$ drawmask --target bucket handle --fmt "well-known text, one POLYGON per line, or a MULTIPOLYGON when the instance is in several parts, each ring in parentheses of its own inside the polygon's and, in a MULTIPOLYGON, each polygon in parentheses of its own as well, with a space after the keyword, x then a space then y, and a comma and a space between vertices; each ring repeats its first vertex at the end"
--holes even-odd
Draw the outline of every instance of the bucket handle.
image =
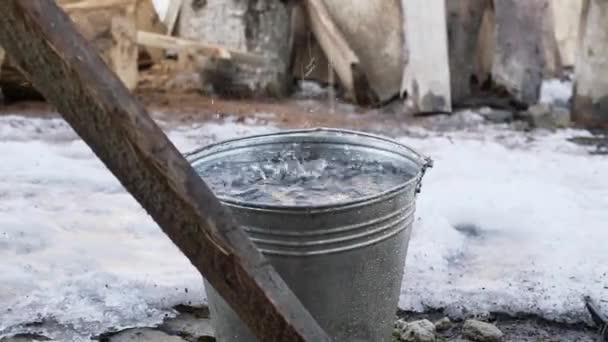
POLYGON ((421 172, 417 182, 415 191, 416 193, 417 194, 421 192, 422 182, 422 180, 427 170, 427 169, 432 168, 434 163, 432 159, 429 157, 424 157, 420 156, 422 160, 421 172))

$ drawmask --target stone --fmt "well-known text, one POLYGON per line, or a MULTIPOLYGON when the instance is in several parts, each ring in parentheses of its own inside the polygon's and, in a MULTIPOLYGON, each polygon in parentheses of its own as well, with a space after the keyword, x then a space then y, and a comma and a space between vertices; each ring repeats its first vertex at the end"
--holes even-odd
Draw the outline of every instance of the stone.
POLYGON ((484 117, 484 119, 493 123, 504 123, 509 122, 513 120, 514 116, 513 112, 508 110, 496 109, 487 107, 480 109, 479 114, 484 117))
POLYGON ((206 318, 198 318, 191 314, 181 314, 174 318, 168 319, 158 328, 170 334, 190 337, 197 341, 204 337, 214 337, 214 331, 210 319, 206 318))
POLYGON ((565 128, 570 126, 571 124, 571 113, 569 109, 568 108, 558 107, 553 107, 553 109, 551 115, 553 121, 558 128, 565 128))
POLYGON ((502 331, 492 324, 476 320, 472 319, 465 321, 462 332, 464 337, 477 342, 498 342, 502 340, 503 336, 502 331))
POLYGON ((185 342, 187 341, 177 336, 172 336, 164 332, 157 330, 149 328, 135 328, 133 329, 129 329, 119 332, 108 337, 106 341, 111 342, 185 342))
POLYGON ((438 331, 445 331, 450 329, 453 325, 452 321, 447 317, 445 317, 440 319, 434 323, 437 332, 438 331))
POLYGON ((569 127, 571 122, 570 115, 570 109, 545 103, 540 103, 528 108, 527 112, 523 113, 522 116, 528 120, 532 127, 538 128, 549 129, 562 128, 569 127))
POLYGON ((435 325, 427 319, 423 319, 425 320, 421 320, 410 322, 406 322, 402 320, 397 322, 396 327, 399 331, 398 332, 400 340, 406 342, 436 342, 435 331, 435 325))
POLYGON ((0 339, 0 342, 26 342, 45 341, 51 341, 51 339, 45 336, 34 334, 18 334, 11 337, 5 337, 0 339))

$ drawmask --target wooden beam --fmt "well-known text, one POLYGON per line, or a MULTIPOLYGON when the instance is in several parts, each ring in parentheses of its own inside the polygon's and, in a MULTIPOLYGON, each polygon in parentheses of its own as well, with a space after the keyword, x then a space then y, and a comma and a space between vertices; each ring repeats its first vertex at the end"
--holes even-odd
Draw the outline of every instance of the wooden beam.
POLYGON ((403 78, 402 91, 407 92, 408 97, 407 102, 413 111, 422 113, 451 112, 450 70, 449 65, 445 0, 403 0, 405 19, 405 27, 408 62, 406 66, 403 78))
POLYGON ((123 6, 131 4, 135 4, 135 0, 83 0, 81 1, 65 3, 60 6, 66 11, 81 10, 90 10, 108 8, 118 6, 123 6))
POLYGON ((115 75, 109 69, 94 49, 76 30, 68 16, 52 1, 26 0, 1 0, 0 5, 0 43, 48 101, 52 103, 83 140, 151 216, 205 278, 224 298, 261 341, 331 341, 267 261, 197 173, 115 75))
POLYGON ((604 0, 585 0, 583 4, 582 17, 579 36, 579 46, 575 69, 575 82, 573 104, 573 119, 578 125, 595 128, 608 128, 608 53, 608 24, 608 2, 604 0))
POLYGON ((229 59, 238 62, 249 64, 263 64, 268 62, 266 58, 262 56, 245 52, 225 48, 221 46, 203 43, 195 40, 173 37, 165 35, 142 31, 137 31, 137 43, 141 45, 146 46, 167 49, 171 49, 179 51, 192 51, 201 55, 223 59, 229 59))

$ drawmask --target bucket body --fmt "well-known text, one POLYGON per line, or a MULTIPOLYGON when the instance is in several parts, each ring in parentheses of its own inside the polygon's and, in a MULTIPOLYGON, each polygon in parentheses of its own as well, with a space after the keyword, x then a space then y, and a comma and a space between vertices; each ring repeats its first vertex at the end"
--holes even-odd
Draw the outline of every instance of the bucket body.
MULTIPOLYGON (((378 194, 339 202, 309 206, 255 204, 220 197, 253 241, 316 320, 336 342, 389 342, 394 323, 411 229, 414 216, 416 192, 429 161, 407 147, 388 139, 358 132, 328 129, 315 129, 276 133, 233 140, 209 146, 189 154, 188 158, 196 169, 209 162, 233 158, 257 160, 263 156, 263 151, 275 151, 296 146, 298 150, 324 158, 346 151, 350 154, 378 160, 385 160, 411 167, 412 175, 401 184, 378 194)), ((208 302, 217 340, 221 342, 253 342, 258 341, 220 295, 205 281, 208 302)))

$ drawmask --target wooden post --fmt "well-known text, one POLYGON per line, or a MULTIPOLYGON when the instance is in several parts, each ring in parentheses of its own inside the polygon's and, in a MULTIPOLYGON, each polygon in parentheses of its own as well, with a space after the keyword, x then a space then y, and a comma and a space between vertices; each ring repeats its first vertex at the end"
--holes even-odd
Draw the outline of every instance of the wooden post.
POLYGON ((230 215, 195 171, 139 103, 135 101, 121 81, 112 73, 94 49, 76 30, 69 18, 53 1, 25 0, 1 0, 0 5, 0 44, 49 102, 53 103, 66 120, 121 183, 147 211, 167 235, 222 296, 261 341, 330 341, 327 336, 230 215))
POLYGON ((452 103, 456 104, 464 100, 471 95, 472 91, 471 84, 471 80, 476 74, 475 70, 478 44, 482 26, 482 20, 487 9, 490 5, 491 0, 446 0, 448 34, 449 46, 449 56, 452 103))
POLYGON ((608 0, 585 0, 583 6, 582 17, 580 29, 578 54, 575 67, 575 79, 573 111, 573 118, 576 123, 590 127, 597 127, 608 128, 608 10, 608 0))
POLYGON ((403 7, 405 15, 405 30, 407 50, 407 62, 403 78, 402 90, 408 93, 408 104, 414 111, 423 113, 434 112, 451 112, 450 69, 449 71, 447 29, 445 0, 403 0, 403 7))

